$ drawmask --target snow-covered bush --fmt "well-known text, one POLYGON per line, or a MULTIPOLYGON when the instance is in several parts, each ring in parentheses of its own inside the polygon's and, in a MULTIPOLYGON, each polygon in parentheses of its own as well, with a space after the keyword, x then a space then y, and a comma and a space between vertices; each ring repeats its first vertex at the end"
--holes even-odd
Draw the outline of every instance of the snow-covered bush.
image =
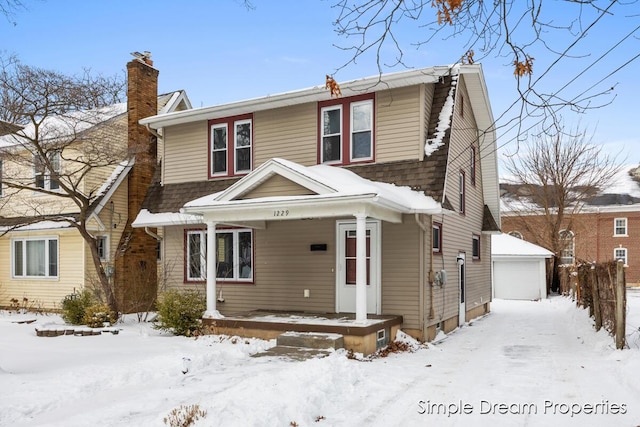
POLYGON ((181 291, 171 289, 162 293, 159 299, 158 306, 159 319, 156 328, 169 331, 176 335, 192 336, 201 329, 201 318, 206 307, 204 298, 199 292, 191 290, 181 291))
POLYGON ((77 325, 83 324, 86 309, 90 306, 96 303, 95 299, 90 291, 85 289, 85 290, 68 295, 62 300, 62 317, 64 321, 70 324, 77 325))
POLYGON ((90 306, 86 308, 83 318, 83 323, 90 327, 95 328, 99 328, 105 326, 105 322, 111 325, 117 320, 115 313, 111 310, 107 304, 102 303, 98 303, 90 306))

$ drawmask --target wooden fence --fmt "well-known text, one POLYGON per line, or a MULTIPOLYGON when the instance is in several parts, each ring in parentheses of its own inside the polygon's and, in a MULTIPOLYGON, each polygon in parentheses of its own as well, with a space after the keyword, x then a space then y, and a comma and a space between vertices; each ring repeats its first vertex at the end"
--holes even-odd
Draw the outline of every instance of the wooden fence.
POLYGON ((611 335, 615 336, 616 347, 621 350, 625 345, 626 301, 626 286, 624 272, 624 267, 622 261, 611 261, 606 263, 594 264, 581 264, 577 266, 564 267, 560 269, 561 294, 573 297, 578 305, 588 308, 590 316, 594 318, 596 331, 604 327, 611 335))

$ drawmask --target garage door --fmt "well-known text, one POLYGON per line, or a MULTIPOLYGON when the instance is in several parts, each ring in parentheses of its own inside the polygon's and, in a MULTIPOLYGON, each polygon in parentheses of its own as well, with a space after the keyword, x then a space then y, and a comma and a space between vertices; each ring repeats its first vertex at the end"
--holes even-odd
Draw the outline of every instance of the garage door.
POLYGON ((547 285, 543 285, 545 279, 543 274, 541 274, 541 263, 538 261, 496 261, 494 264, 494 294, 495 298, 508 299, 535 300, 541 298, 541 289, 545 289, 547 285))

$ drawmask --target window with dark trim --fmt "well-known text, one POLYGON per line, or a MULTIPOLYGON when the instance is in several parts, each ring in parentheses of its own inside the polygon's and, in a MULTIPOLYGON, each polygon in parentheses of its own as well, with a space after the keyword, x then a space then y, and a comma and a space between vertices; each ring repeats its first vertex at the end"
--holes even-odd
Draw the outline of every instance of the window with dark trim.
POLYGON ((434 254, 442 254, 442 223, 433 222, 432 225, 432 249, 434 254))
POLYGON ((475 261, 480 259, 480 236, 474 234, 472 237, 472 257, 475 261))
POLYGON ((252 114, 244 115, 212 120, 209 123, 209 178, 226 177, 246 174, 252 170, 253 152, 253 135, 252 114))
MULTIPOLYGON (((216 233, 216 254, 217 272, 216 277, 218 281, 243 282, 253 282, 253 234, 251 229, 218 229, 216 233)), ((185 237, 185 280, 189 282, 201 282, 206 280, 206 230, 187 230, 185 237)))
POLYGON ((465 190, 465 173, 464 171, 460 171, 459 178, 459 213, 464 214, 465 212, 465 197, 466 199, 465 190))
POLYGON ((475 186, 476 184, 476 147, 471 145, 470 150, 470 180, 471 184, 475 186))
POLYGON ((374 94, 367 94, 359 96, 328 101, 318 102, 318 125, 319 129, 318 154, 318 162, 329 164, 346 164, 373 161, 375 149, 374 120, 374 94))

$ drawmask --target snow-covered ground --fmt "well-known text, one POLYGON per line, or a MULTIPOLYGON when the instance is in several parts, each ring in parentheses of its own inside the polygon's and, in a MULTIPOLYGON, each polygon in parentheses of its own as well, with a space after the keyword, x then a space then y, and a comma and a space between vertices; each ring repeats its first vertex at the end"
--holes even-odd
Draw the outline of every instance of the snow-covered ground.
POLYGON ((274 342, 214 336, 193 339, 169 336, 131 318, 116 326, 122 330, 118 335, 37 337, 34 329, 49 323, 63 324, 58 316, 38 316, 35 324, 13 323, 24 316, 0 311, 0 426, 161 426, 173 408, 196 404, 207 413, 195 426, 473 426, 640 426, 640 291, 630 291, 627 333, 630 349, 617 352, 612 338, 603 331, 595 333, 584 309, 577 309, 568 298, 556 297, 540 302, 495 300, 490 314, 455 331, 439 343, 422 346, 417 350, 368 361, 350 360, 342 350, 327 357, 299 362, 269 357, 254 358, 249 355, 273 346, 274 342))

